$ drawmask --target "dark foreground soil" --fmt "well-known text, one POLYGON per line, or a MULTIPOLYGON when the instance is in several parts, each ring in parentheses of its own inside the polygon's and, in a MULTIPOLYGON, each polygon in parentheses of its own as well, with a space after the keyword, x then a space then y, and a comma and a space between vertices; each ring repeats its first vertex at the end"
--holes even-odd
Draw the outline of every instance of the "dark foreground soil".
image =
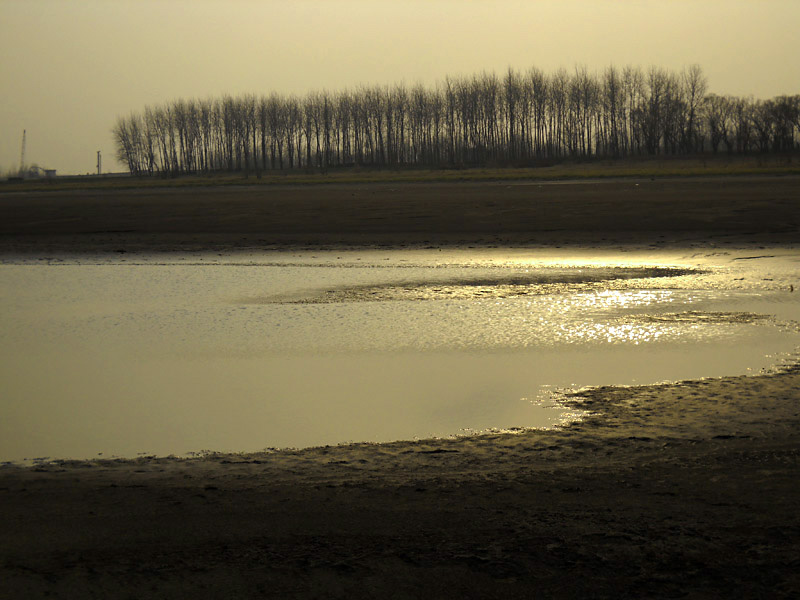
POLYGON ((51 463, 32 468, 9 466, 0 469, 0 593, 8 598, 221 598, 795 598, 800 592, 800 467, 798 454, 800 369, 778 374, 634 388, 592 390, 572 401, 597 414, 563 431, 378 445, 357 445, 249 455, 215 455, 193 460, 169 458, 51 463))
MULTIPOLYGON (((569 400, 593 415, 564 430, 377 445, 357 445, 245 455, 212 455, 195 459, 151 458, 0 466, 0 598, 800 598, 800 368, 790 367, 779 373, 640 387, 591 389, 569 400)), ((586 246, 621 243, 699 245, 798 242, 798 178, 509 186, 496 184, 373 186, 260 190, 130 191, 109 194, 0 194, 0 252, 221 249, 292 244, 574 243, 586 246)))

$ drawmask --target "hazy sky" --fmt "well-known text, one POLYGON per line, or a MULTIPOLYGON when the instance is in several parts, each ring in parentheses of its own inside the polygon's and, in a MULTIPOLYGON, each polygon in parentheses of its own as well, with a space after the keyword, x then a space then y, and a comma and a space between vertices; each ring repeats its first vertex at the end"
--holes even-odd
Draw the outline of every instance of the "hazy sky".
POLYGON ((301 93, 315 89, 336 90, 361 84, 434 82, 445 76, 537 66, 548 72, 581 64, 596 72, 609 65, 656 65, 676 70, 698 62, 708 76, 711 92, 760 97, 800 93, 800 0, 384 0, 0 0, 0 173, 18 167, 23 128, 27 130, 26 162, 57 169, 61 174, 95 171, 97 149, 103 152, 105 171, 122 169, 113 159, 114 148, 110 130, 117 116, 175 99, 255 92, 301 93))

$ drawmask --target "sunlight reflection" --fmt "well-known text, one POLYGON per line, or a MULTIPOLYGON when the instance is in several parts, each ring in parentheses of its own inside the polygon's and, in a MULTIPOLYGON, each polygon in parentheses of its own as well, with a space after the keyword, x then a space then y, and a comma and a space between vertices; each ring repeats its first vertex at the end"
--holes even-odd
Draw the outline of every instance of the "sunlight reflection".
POLYGON ((619 317, 631 312, 671 305, 677 300, 674 293, 669 290, 606 290, 593 293, 573 295, 551 305, 549 315, 539 315, 540 325, 551 330, 554 340, 563 343, 574 344, 578 343, 639 344, 655 342, 665 335, 667 327, 650 322, 630 319, 620 322, 619 317))
POLYGON ((674 301, 674 292, 670 290, 605 290, 587 295, 584 298, 587 305, 602 308, 637 308, 652 305, 658 303, 669 303, 674 301))
POLYGON ((570 325, 559 325, 559 341, 570 344, 589 343, 598 343, 619 344, 624 343, 636 345, 658 341, 665 334, 664 330, 653 325, 625 324, 581 322, 574 322, 570 325))

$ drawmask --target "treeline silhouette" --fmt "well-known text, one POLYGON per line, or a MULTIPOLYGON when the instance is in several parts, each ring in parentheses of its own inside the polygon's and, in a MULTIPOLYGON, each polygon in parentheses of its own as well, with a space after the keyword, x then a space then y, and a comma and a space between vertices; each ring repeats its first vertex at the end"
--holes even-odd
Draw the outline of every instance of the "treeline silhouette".
POLYGON ((641 156, 716 153, 792 152, 798 149, 800 95, 763 100, 708 94, 706 78, 699 66, 693 65, 675 73, 661 68, 609 67, 601 74, 589 73, 584 66, 547 74, 535 67, 525 72, 509 69, 501 78, 492 72, 468 77, 448 77, 431 88, 421 85, 374 86, 336 92, 313 92, 303 96, 272 94, 197 100, 178 100, 118 119, 113 129, 118 159, 135 175, 229 172, 256 172, 290 169, 323 169, 348 166, 405 167, 536 165, 567 159, 618 158, 641 156))

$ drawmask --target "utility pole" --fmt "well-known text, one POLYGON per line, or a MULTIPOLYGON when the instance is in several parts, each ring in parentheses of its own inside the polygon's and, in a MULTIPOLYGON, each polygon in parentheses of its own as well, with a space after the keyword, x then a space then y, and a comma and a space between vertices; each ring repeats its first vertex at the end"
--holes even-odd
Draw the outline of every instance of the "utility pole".
POLYGON ((101 176, 101 152, 99 149, 97 152, 97 174, 101 176))
POLYGON ((23 134, 21 146, 21 156, 19 170, 19 175, 24 176, 25 155, 26 149, 26 130, 23 130, 23 134))

